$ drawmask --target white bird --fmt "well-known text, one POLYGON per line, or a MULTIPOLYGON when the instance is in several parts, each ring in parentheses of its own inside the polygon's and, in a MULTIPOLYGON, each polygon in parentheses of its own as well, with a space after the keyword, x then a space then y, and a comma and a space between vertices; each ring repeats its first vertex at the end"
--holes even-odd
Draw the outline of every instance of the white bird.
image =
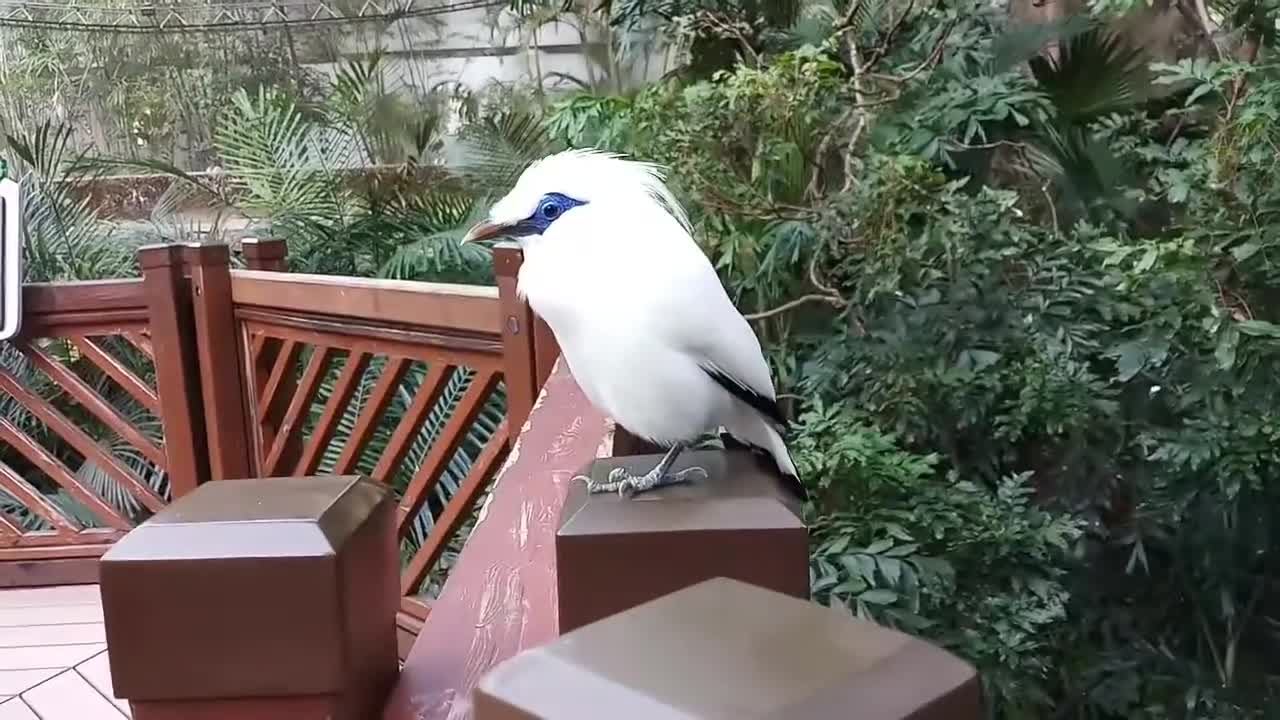
POLYGON ((584 477, 591 492, 617 491, 628 496, 662 486, 706 477, 705 468, 670 471, 680 451, 703 435, 720 429, 734 440, 770 456, 790 488, 803 496, 794 464, 779 432, 785 422, 777 403, 774 385, 757 337, 727 295, 710 261, 692 238, 689 220, 655 165, 592 150, 570 150, 547 156, 526 168, 511 191, 493 206, 487 219, 470 228, 463 243, 505 236, 517 239, 525 255, 518 279, 518 292, 552 330, 570 370, 590 401, 633 434, 670 449, 656 467, 642 476, 617 468, 602 483, 584 477))

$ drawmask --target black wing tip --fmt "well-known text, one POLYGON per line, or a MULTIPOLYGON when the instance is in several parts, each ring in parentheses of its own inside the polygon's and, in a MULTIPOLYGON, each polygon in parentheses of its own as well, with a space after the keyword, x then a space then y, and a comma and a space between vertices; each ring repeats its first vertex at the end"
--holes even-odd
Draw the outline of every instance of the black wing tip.
POLYGON ((700 368, 714 381, 732 395, 757 411, 781 428, 785 427, 787 422, 779 404, 776 399, 771 399, 753 390, 731 376, 716 368, 704 365, 700 368))
POLYGON ((809 500, 807 490, 797 475, 786 473, 779 473, 782 479, 783 487, 795 497, 803 503, 809 500))

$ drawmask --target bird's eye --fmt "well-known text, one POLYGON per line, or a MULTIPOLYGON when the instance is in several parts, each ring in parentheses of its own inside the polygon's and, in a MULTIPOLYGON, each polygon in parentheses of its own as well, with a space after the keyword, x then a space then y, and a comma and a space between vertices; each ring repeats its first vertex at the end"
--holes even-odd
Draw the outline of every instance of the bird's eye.
POLYGON ((550 220, 556 219, 561 214, 561 209, 558 204, 548 201, 541 206, 539 211, 543 218, 550 220))

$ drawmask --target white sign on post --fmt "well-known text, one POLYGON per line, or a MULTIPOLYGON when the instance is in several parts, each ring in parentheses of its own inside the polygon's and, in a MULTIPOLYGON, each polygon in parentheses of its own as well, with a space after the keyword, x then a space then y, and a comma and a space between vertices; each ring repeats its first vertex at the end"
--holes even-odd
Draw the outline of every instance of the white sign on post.
POLYGON ((8 178, 0 178, 0 341, 9 340, 18 334, 22 320, 21 306, 23 281, 21 263, 22 258, 20 187, 18 183, 8 178))

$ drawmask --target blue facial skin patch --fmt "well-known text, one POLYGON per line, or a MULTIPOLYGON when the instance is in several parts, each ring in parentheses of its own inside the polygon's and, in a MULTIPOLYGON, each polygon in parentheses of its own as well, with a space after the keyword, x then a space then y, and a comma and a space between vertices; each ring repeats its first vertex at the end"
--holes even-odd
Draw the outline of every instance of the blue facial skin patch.
POLYGON ((541 235, 558 219, 571 209, 587 203, 574 199, 560 193, 549 193, 540 200, 536 209, 532 215, 511 227, 510 234, 517 236, 541 235))

